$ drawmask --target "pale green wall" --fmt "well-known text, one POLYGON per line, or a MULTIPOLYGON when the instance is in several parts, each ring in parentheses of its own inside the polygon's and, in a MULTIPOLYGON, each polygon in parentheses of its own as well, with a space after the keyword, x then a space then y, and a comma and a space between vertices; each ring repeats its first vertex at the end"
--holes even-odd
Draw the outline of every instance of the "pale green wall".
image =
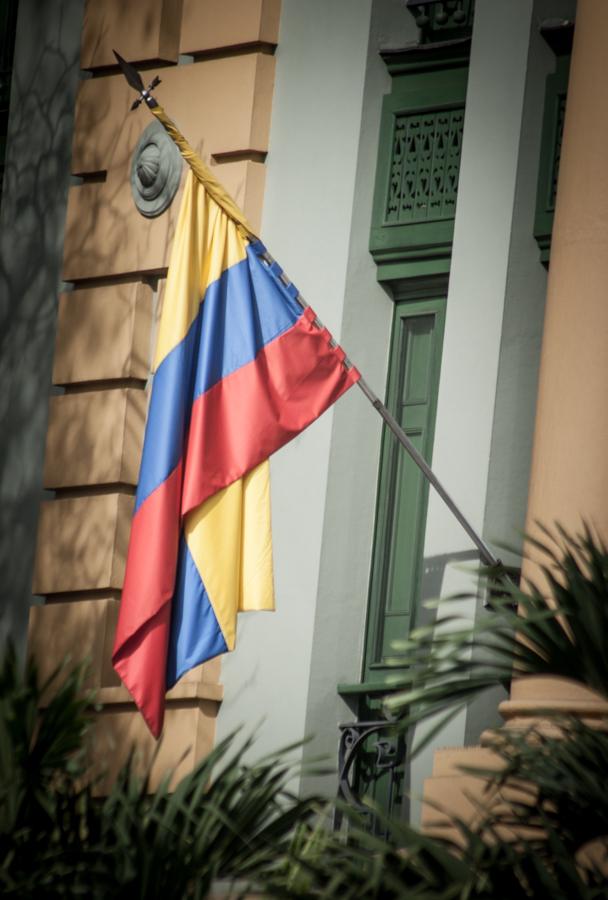
MULTIPOLYGON (((318 593, 306 717, 306 734, 315 737, 307 749, 307 758, 324 753, 335 765, 338 743, 338 724, 353 721, 353 714, 337 693, 336 684, 360 682, 364 642, 382 422, 358 389, 337 405, 334 414, 318 593)), ((390 77, 378 51, 416 40, 417 31, 413 19, 396 0, 374 2, 367 53, 365 90, 356 179, 357 187, 352 215, 342 335, 344 345, 374 390, 384 397, 393 302, 376 280, 376 267, 368 249, 383 94, 390 92, 390 77)), ((307 779, 307 788, 335 791, 336 779, 330 777, 324 782, 320 779, 307 779)))
MULTIPOLYGON (((530 29, 532 21, 532 0, 514 0, 507 4, 477 0, 471 50, 462 153, 433 458, 433 468, 478 532, 482 530, 485 512, 503 316, 516 181, 530 29)), ((425 567, 433 570, 432 592, 445 596, 455 592, 475 590, 475 579, 461 568, 472 548, 470 540, 434 492, 430 492, 425 545, 425 567)), ((464 712, 449 724, 432 743, 426 752, 412 763, 412 819, 417 822, 423 779, 431 774, 434 749, 445 746, 462 746, 465 738, 466 716, 464 712)), ((475 600, 458 604, 463 614, 474 615, 475 600)))
POLYGON ((567 0, 535 0, 530 41, 525 96, 505 295, 505 300, 486 503, 484 530, 489 540, 521 547, 521 527, 525 519, 538 370, 547 276, 546 270, 539 260, 539 250, 533 235, 546 76, 555 69, 555 56, 540 34, 537 23, 548 17, 564 18, 573 13, 573 3, 567 0))
MULTIPOLYGON (((473 42, 433 462, 434 469, 475 527, 491 541, 512 535, 521 526, 525 509, 545 279, 532 232, 544 78, 552 59, 537 34, 540 17, 567 14, 567 0, 515 0, 507 4, 478 0, 473 42)), ((263 227, 263 239, 344 346, 379 395, 384 395, 392 302, 378 284, 368 245, 382 97, 391 82, 377 51, 382 47, 399 47, 416 39, 415 25, 399 0, 376 0, 371 4, 336 0, 303 4, 289 0, 283 6, 263 227)), ((352 391, 324 418, 273 458, 273 521, 278 612, 242 619, 237 652, 222 663, 226 697, 218 722, 220 737, 242 723, 261 723, 257 752, 312 735, 304 759, 323 754, 335 765, 339 725, 353 716, 336 692, 337 683, 360 680, 380 445, 380 422, 357 389, 352 391)), ((425 540, 425 597, 434 597, 463 588, 476 591, 474 574, 460 570, 463 561, 476 562, 472 544, 432 491, 425 540)), ((419 797, 437 747, 462 744, 495 720, 497 697, 493 695, 460 716, 411 767, 412 792, 419 797)), ((336 778, 306 778, 304 787, 335 791, 336 778)), ((466 615, 480 614, 478 601, 461 605, 466 615)), ((413 820, 419 818, 419 803, 413 802, 413 820)))
MULTIPOLYGON (((262 236, 269 249, 331 330, 339 337, 347 282, 350 226, 357 191, 357 161, 371 4, 370 0, 283 0, 262 227, 262 236)), ((223 661, 224 700, 218 719, 219 737, 245 723, 249 727, 261 722, 255 754, 303 737, 306 730, 306 706, 312 657, 333 412, 329 412, 272 459, 272 506, 277 612, 240 617, 237 651, 223 661)))
MULTIPOLYGON (((560 1, 515 0, 507 5, 481 0, 476 5, 462 161, 433 465, 476 528, 491 545, 514 541, 524 522, 527 495, 546 277, 533 236, 533 223, 545 77, 552 65, 551 55, 537 32, 544 17, 564 17, 573 6, 560 1)), ((446 596, 459 590, 476 590, 476 578, 448 563, 440 579, 434 560, 460 554, 463 559, 470 544, 435 496, 430 499, 425 550, 426 565, 435 570, 433 589, 446 596)), ((412 788, 420 793, 424 778, 430 776, 434 749, 444 746, 457 746, 478 741, 482 730, 500 722, 496 707, 505 694, 496 690, 474 703, 434 740, 432 745, 412 766, 412 788)), ((480 598, 460 604, 463 612, 470 616, 487 615, 480 598)), ((412 808, 414 822, 419 815, 419 804, 412 808)))
MULTIPOLYGON (((508 546, 520 552, 526 514, 539 365, 547 279, 546 270, 539 260, 539 248, 533 236, 546 77, 555 70, 556 58, 539 32, 539 23, 547 19, 574 19, 575 0, 535 0, 532 19, 513 217, 505 294, 505 299, 483 531, 484 537, 498 550, 505 561, 518 565, 521 556, 503 549, 508 546)), ((505 693, 497 690, 472 703, 467 712, 465 744, 478 743, 481 732, 494 722, 501 723, 496 708, 505 693)), ((487 615, 480 600, 476 615, 487 615)))

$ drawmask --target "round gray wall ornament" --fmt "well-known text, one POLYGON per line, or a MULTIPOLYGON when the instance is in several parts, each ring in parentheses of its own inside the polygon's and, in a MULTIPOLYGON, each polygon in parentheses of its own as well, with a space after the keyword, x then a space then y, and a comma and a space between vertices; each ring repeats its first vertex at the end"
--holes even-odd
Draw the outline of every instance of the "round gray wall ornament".
POLYGON ((134 151, 131 167, 131 187, 135 204, 140 213, 146 217, 156 217, 163 213, 170 205, 178 189, 181 174, 182 160, 179 151, 160 123, 154 121, 143 132, 134 151))

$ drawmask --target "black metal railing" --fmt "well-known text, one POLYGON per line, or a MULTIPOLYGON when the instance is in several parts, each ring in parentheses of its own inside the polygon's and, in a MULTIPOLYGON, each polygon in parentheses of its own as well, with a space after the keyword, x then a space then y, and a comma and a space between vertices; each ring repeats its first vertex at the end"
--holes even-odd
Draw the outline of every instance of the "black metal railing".
POLYGON ((344 816, 341 806, 346 804, 358 813, 370 831, 381 833, 383 829, 372 807, 361 798, 363 794, 374 801, 375 806, 387 813, 392 813, 401 801, 400 789, 403 779, 403 764, 405 760, 405 741, 403 735, 396 733, 394 723, 385 718, 372 721, 360 721, 340 725, 340 738, 338 752, 338 802, 334 817, 334 827, 337 831, 342 825, 344 816))

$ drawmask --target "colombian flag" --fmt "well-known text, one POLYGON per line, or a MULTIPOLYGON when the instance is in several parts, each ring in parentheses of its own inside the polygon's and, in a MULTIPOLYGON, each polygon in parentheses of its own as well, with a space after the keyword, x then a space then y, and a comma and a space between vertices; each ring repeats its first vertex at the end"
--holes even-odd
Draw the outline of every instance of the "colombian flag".
POLYGON ((344 353, 318 323, 314 312, 296 302, 297 289, 286 283, 279 266, 265 262, 262 242, 250 240, 189 170, 172 250, 158 339, 153 382, 121 604, 113 656, 114 666, 135 700, 155 737, 162 731, 165 693, 187 670, 235 647, 237 612, 274 609, 268 456, 305 428, 359 378, 357 371, 344 365, 344 353))

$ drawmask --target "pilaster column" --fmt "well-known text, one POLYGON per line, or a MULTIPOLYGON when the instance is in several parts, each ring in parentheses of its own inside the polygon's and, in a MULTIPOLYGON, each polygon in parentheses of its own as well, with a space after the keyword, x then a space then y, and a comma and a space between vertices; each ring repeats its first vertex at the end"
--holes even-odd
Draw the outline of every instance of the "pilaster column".
POLYGON ((569 530, 579 529, 582 519, 593 524, 604 538, 608 539, 608 103, 608 58, 605 47, 608 36, 608 5, 602 0, 579 0, 570 74, 552 242, 527 519, 527 529, 533 531, 537 519, 548 525, 557 520, 569 530))
MULTIPOLYGON (((608 540, 608 167, 606 161, 608 145, 608 58, 605 47, 608 36, 608 4, 601 0, 579 0, 574 38, 551 251, 526 528, 527 533, 538 534, 536 522, 551 526, 558 522, 570 532, 580 531, 583 521, 591 525, 604 540, 608 540)), ((598 699, 555 678, 514 682, 511 698, 500 709, 507 720, 532 715, 535 707, 557 704, 565 712, 586 713, 598 699)), ((524 565, 524 578, 537 578, 533 559, 524 565)))

